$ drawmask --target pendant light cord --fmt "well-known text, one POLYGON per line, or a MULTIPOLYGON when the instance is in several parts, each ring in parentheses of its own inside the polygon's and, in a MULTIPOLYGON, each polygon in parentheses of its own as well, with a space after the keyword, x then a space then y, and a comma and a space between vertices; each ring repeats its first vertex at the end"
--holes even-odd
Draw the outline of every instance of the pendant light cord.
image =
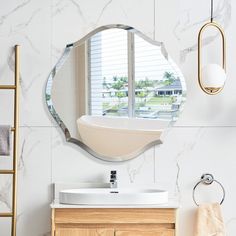
POLYGON ((213 22, 213 11, 214 9, 213 0, 211 0, 211 22, 213 22))

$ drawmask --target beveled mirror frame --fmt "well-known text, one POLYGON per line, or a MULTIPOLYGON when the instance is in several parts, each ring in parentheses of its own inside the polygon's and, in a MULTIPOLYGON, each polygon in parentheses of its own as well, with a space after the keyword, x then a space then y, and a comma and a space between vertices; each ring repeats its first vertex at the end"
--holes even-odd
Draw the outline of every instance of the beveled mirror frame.
MULTIPOLYGON (((126 30, 136 34, 151 44, 161 47, 161 51, 164 57, 168 60, 168 54, 163 42, 159 42, 151 39, 139 31, 130 26, 119 24, 109 24, 111 25, 102 26, 92 31, 85 36, 79 40, 71 44, 67 44, 65 49, 61 57, 53 68, 51 72, 48 77, 45 89, 45 98, 46 104, 50 113, 56 122, 62 130, 65 136, 67 142, 74 143, 93 156, 103 161, 112 162, 121 162, 130 160, 138 156, 153 146, 156 145, 163 144, 160 140, 152 142, 148 144, 144 147, 138 150, 134 153, 132 153, 132 157, 128 159, 120 158, 114 159, 109 159, 109 157, 98 154, 85 144, 77 139, 72 137, 69 130, 63 121, 61 120, 54 107, 51 96, 51 89, 48 93, 49 87, 49 83, 52 83, 55 77, 55 76, 69 56, 72 49, 80 45, 97 33, 105 30, 114 28, 126 30)), ((171 126, 172 124, 171 120, 169 126, 171 126)))

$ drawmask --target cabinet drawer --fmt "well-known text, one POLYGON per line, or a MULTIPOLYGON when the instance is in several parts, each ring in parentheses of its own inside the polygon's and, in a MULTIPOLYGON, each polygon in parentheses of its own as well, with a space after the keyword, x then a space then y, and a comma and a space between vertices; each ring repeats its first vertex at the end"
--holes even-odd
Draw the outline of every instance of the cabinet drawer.
POLYGON ((114 236, 114 230, 112 229, 59 229, 55 231, 55 236, 114 236))
POLYGON ((129 230, 121 231, 117 230, 115 233, 115 236, 173 236, 175 235, 175 231, 173 230, 154 230, 156 231, 152 230, 129 230))
POLYGON ((175 223, 176 219, 176 209, 72 209, 74 210, 68 209, 55 209, 54 220, 55 224, 63 224, 67 223, 76 224, 135 224, 133 223, 144 224, 148 223, 151 224, 168 224, 175 223))

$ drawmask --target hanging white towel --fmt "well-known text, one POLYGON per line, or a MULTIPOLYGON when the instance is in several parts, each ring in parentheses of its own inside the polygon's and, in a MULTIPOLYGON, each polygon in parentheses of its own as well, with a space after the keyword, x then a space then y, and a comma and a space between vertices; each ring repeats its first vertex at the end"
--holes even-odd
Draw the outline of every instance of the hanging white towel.
POLYGON ((0 125, 0 155, 4 156, 8 156, 10 155, 11 143, 11 126, 7 125, 0 125))
POLYGON ((195 233, 194 236, 225 236, 225 228, 222 216, 220 205, 219 203, 210 203, 212 204, 207 204, 199 205, 197 212, 196 227, 195 233))

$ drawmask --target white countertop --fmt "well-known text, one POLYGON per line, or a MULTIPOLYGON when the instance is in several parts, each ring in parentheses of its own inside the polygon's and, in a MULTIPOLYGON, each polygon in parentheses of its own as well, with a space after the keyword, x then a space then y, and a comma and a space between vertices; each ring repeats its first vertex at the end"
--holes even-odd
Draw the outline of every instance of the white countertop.
POLYGON ((50 204, 50 206, 52 209, 61 208, 61 209, 64 208, 129 208, 127 209, 136 208, 158 208, 162 209, 164 208, 168 209, 168 208, 172 209, 174 208, 176 209, 180 207, 180 204, 175 200, 170 199, 168 203, 166 204, 151 205, 147 204, 143 205, 78 205, 60 204, 60 203, 56 201, 50 204))

